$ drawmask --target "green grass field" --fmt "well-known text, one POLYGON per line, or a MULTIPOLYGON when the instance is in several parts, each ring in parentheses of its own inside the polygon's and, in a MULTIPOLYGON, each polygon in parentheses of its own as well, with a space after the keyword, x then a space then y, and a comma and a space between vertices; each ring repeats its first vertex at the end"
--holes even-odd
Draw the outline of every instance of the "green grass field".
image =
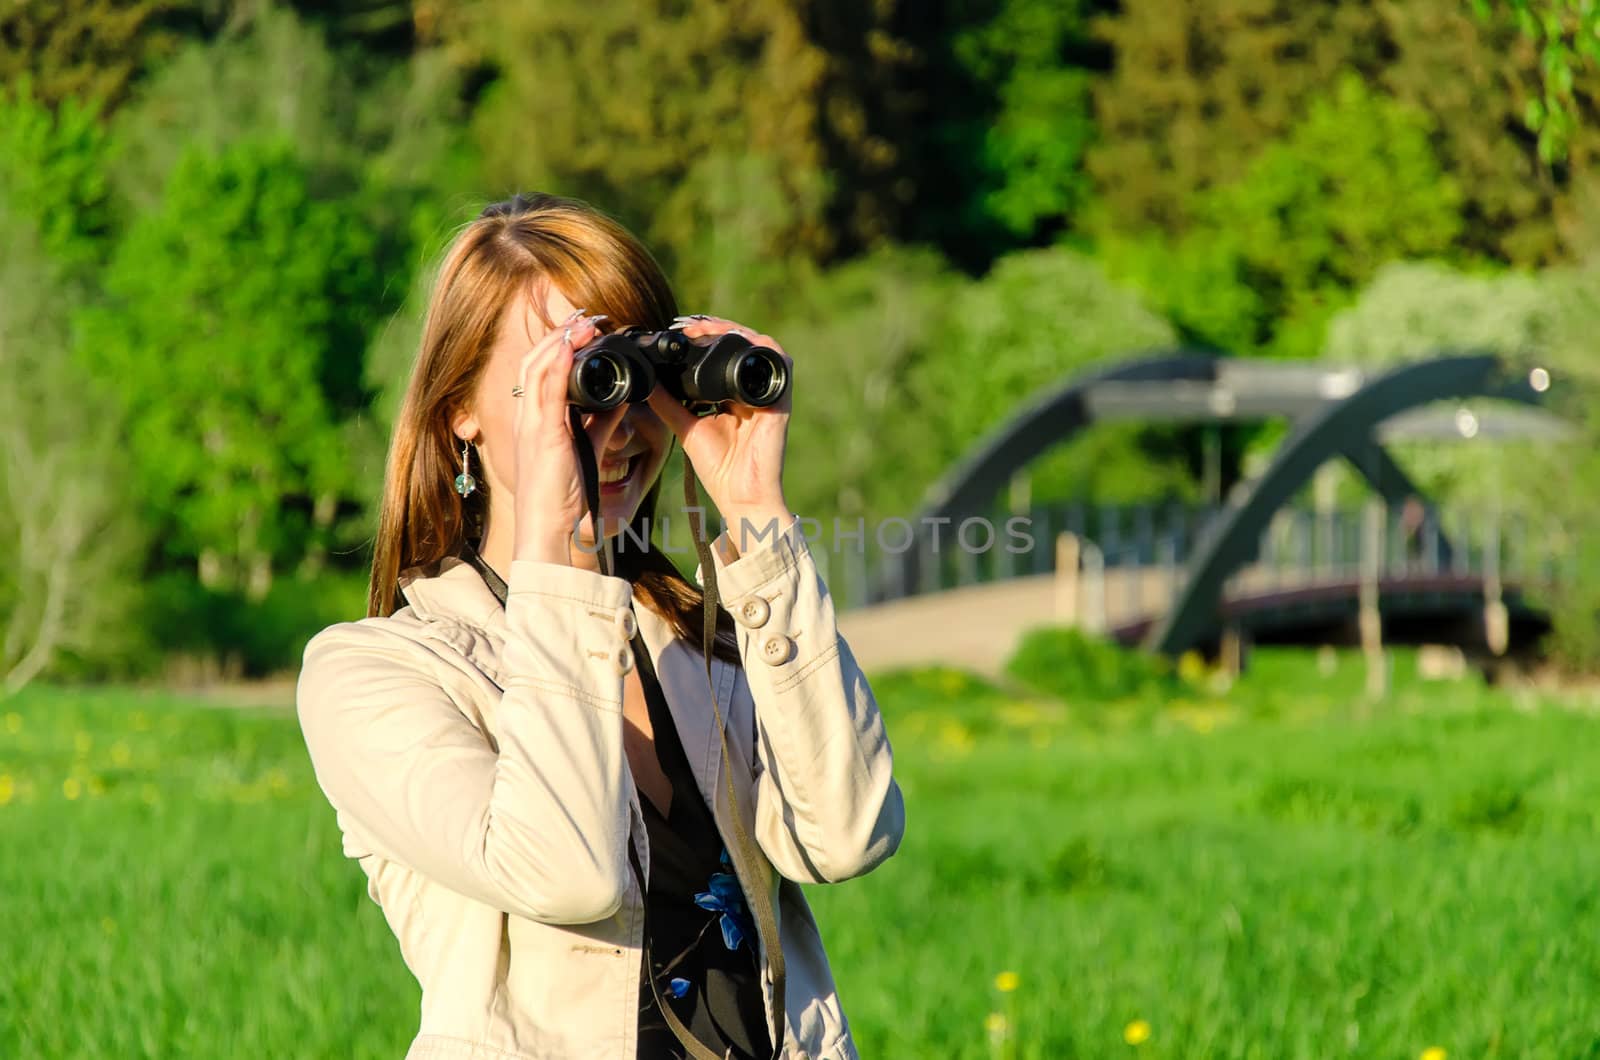
MULTIPOLYGON (((1600 719, 1582 710, 1488 690, 1473 681, 1425 684, 1401 656, 1390 700, 1362 708, 1357 663, 1320 673, 1309 656, 1264 654, 1235 688, 1164 702, 1100 702, 1078 711, 936 670, 877 679, 908 807, 907 837, 897 856, 868 878, 809 891, 863 1055, 876 1058, 1263 1057, 1570 1057, 1600 1056, 1600 719)), ((415 1028, 419 995, 355 864, 342 859, 332 813, 317 790, 290 712, 219 710, 146 693, 34 688, 0 707, 0 1057, 401 1057, 415 1028)))

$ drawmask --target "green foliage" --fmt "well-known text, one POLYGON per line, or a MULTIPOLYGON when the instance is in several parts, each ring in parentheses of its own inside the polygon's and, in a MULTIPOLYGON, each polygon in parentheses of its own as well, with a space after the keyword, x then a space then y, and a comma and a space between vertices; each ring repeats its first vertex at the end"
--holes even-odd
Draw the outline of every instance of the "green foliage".
POLYGON ((613 211, 661 252, 691 300, 706 296, 714 286, 703 210, 744 234, 743 253, 780 257, 826 252, 836 240, 824 218, 825 164, 821 89, 827 75, 827 57, 809 37, 799 7, 788 0, 762 0, 741 6, 738 16, 718 0, 616 6, 561 0, 534 5, 498 0, 476 4, 441 28, 457 50, 492 70, 495 78, 472 117, 488 186, 508 191, 536 189, 577 194, 613 211))
MULTIPOLYGON (((910 384, 919 414, 932 426, 923 465, 934 475, 948 467, 987 432, 999 426, 1023 404, 1097 364, 1170 346, 1175 336, 1167 324, 1142 306, 1137 296, 1109 282, 1100 266, 1081 252, 1059 247, 1015 253, 1000 260, 986 277, 961 289, 950 301, 943 324, 917 364, 910 384)), ((1135 446, 1132 434, 1095 431, 1036 469, 1036 495, 1081 495, 1101 484, 1136 481, 1156 493, 1180 476, 1173 468, 1163 469, 1135 446)))
POLYGON ((40 674, 58 675, 73 667, 93 673, 98 662, 133 637, 137 556, 145 544, 148 528, 130 515, 133 501, 122 473, 124 455, 117 437, 103 428, 114 406, 98 393, 71 356, 71 315, 87 295, 86 287, 46 251, 47 242, 71 250, 81 247, 72 231, 52 224, 52 240, 43 239, 29 214, 38 212, 38 201, 22 199, 16 211, 5 184, 0 188, 0 351, 0 547, 10 559, 0 571, 0 694, 16 690, 40 674))
POLYGON ((976 95, 983 112, 970 118, 965 133, 981 172, 976 187, 965 191, 983 211, 1014 237, 1026 240, 1040 229, 1068 225, 1091 191, 1082 160, 1094 136, 1089 72, 1073 62, 1071 52, 1082 47, 1088 35, 1086 3, 1055 0, 1003 0, 963 12, 949 34, 949 47, 956 63, 981 91, 976 95))
POLYGON ((421 48, 406 61, 374 69, 336 53, 322 33, 287 10, 268 5, 248 16, 241 13, 236 30, 211 41, 193 43, 148 79, 116 121, 119 191, 142 212, 154 209, 168 177, 185 152, 199 148, 215 153, 247 141, 277 140, 290 144, 307 168, 312 191, 319 197, 354 197, 377 232, 400 246, 386 266, 407 272, 413 249, 424 244, 414 227, 437 226, 456 219, 459 195, 479 179, 461 127, 466 119, 458 78, 441 52, 421 48), (428 212, 425 221, 412 217, 417 209, 428 212))
POLYGON ((82 356, 100 380, 113 380, 125 412, 131 472, 140 484, 145 518, 161 528, 170 557, 202 557, 201 577, 263 593, 274 567, 297 560, 312 541, 302 513, 314 498, 346 491, 351 472, 340 449, 334 410, 348 405, 382 281, 370 263, 370 235, 346 210, 312 197, 305 168, 283 144, 242 144, 215 155, 192 149, 176 165, 158 210, 141 216, 120 243, 105 279, 109 304, 86 314, 82 356))
POLYGON ((1539 46, 1543 93, 1540 98, 1528 100, 1524 118, 1529 129, 1538 134, 1540 155, 1548 162, 1564 158, 1579 117, 1574 83, 1585 67, 1600 61, 1600 9, 1590 0, 1470 0, 1472 8, 1482 19, 1498 18, 1514 22, 1519 31, 1539 46))
POLYGON ((1522 513, 1569 572, 1546 601, 1554 610, 1556 629, 1552 644, 1561 663, 1578 670, 1600 662, 1600 604, 1593 587, 1600 582, 1600 553, 1585 532, 1600 485, 1600 377, 1592 352, 1592 336, 1600 325, 1600 300, 1594 295, 1595 266, 1550 270, 1542 274, 1463 274, 1433 263, 1392 265, 1384 268, 1355 305, 1335 317, 1329 329, 1329 358, 1379 369, 1446 350, 1492 350, 1520 369, 1544 368, 1551 375, 1551 409, 1564 418, 1572 435, 1559 440, 1395 443, 1392 450, 1428 495, 1493 513, 1522 513))
POLYGON ((1373 5, 1320 0, 1125 0, 1116 14, 1101 21, 1100 30, 1116 52, 1115 68, 1093 86, 1099 137, 1087 160, 1112 227, 1122 230, 1187 231, 1199 192, 1238 179, 1253 159, 1297 124, 1310 98, 1333 91, 1342 70, 1371 71, 1385 47, 1373 5))
MULTIPOLYGON (((1583 173, 1600 147, 1600 126, 1577 129, 1569 145, 1570 165, 1552 166, 1542 159, 1535 138, 1519 134, 1527 103, 1538 96, 1541 73, 1537 49, 1510 27, 1474 18, 1462 0, 1415 0, 1381 9, 1392 56, 1370 74, 1392 97, 1429 114, 1433 123, 1432 139, 1444 168, 1458 181, 1463 194, 1463 245, 1469 252, 1523 267, 1546 264, 1582 253, 1582 216, 1586 211, 1583 173)), ((1600 77, 1587 76, 1574 86, 1582 107, 1592 108, 1600 77)))
POLYGON ((52 105, 91 98, 114 106, 123 99, 130 85, 148 64, 170 55, 181 39, 177 27, 185 16, 193 16, 208 0, 10 0, 0 10, 0 85, 30 78, 35 83, 41 99, 52 105))
POLYGON ((1403 3, 1261 0, 1131 0, 1101 26, 1119 58, 1110 76, 1096 80, 1094 90, 1099 136, 1088 158, 1104 213, 1097 230, 1119 234, 1150 229, 1173 236, 1188 232, 1205 189, 1233 181, 1268 144, 1285 137, 1313 98, 1334 94, 1340 77, 1348 74, 1430 118, 1429 138, 1444 170, 1460 182, 1463 247, 1512 264, 1539 265, 1579 254, 1586 181, 1600 142, 1595 121, 1600 75, 1589 63, 1573 70, 1572 111, 1583 116, 1573 129, 1563 165, 1542 160, 1536 137, 1515 135, 1546 77, 1539 49, 1501 20, 1476 20, 1464 0, 1407 0, 1403 3))
POLYGON ((946 356, 945 314, 948 303, 964 282, 949 273, 941 259, 928 250, 885 250, 811 276, 792 291, 783 316, 768 329, 796 359, 796 383, 789 444, 794 455, 785 465, 785 490, 797 510, 813 516, 882 517, 909 512, 937 470, 937 426, 918 406, 912 384, 918 358, 946 356))
POLYGON ((1072 628, 1042 627, 1027 631, 1005 666, 1006 673, 1034 689, 1059 699, 1078 710, 1091 711, 1109 701, 1146 698, 1159 700, 1180 695, 1186 687, 1163 657, 1127 648, 1072 628))
POLYGON ((1108 274, 1138 290, 1188 344, 1227 354, 1250 354, 1269 341, 1273 317, 1267 292, 1254 286, 1245 271, 1242 252, 1230 233, 1214 231, 1173 240, 1158 232, 1105 234, 1100 240, 1096 251, 1108 274))
POLYGON ((103 262, 106 241, 114 220, 108 179, 107 138, 97 108, 70 98, 54 111, 35 95, 30 80, 24 77, 11 89, 0 83, 0 201, 12 216, 36 228, 41 250, 56 268, 65 269, 79 279, 103 262))
POLYGON ((1324 323, 1387 259, 1447 253, 1460 231, 1460 193, 1433 155, 1426 118, 1371 92, 1353 77, 1342 80, 1334 97, 1315 99, 1283 141, 1268 145, 1234 181, 1218 185, 1197 197, 1192 226, 1168 263, 1149 239, 1110 257, 1154 299, 1175 295, 1164 307, 1187 332, 1206 342, 1245 353, 1263 345, 1279 355, 1314 356, 1320 347, 1324 323), (1190 275, 1188 283, 1168 284, 1173 274, 1190 275), (1193 307, 1197 315, 1185 319, 1183 309, 1193 307))
MULTIPOLYGON (((210 593, 260 599, 278 574, 360 569, 395 401, 415 355, 429 263, 457 226, 503 192, 544 188, 593 200, 642 234, 669 267, 687 309, 736 317, 779 337, 801 364, 786 480, 798 507, 812 517, 905 515, 967 449, 1044 389, 1108 361, 1180 342, 1245 354, 1330 355, 1374 368, 1446 338, 1547 357, 1560 382, 1583 374, 1587 272, 1557 266, 1600 244, 1600 87, 1588 0, 942 0, 809 5, 793 0, 653 0, 637 6, 490 0, 454 5, 379 2, 218 4, 210 0, 15 0, 0 17, 0 202, 40 245, 19 255, 0 301, 78 309, 77 371, 120 386, 102 426, 126 432, 137 525, 161 545, 144 566, 152 576, 195 567, 210 593), (1451 273, 1487 261, 1546 268, 1538 277, 1451 273), (1421 258, 1446 263, 1412 271, 1385 263, 1421 258)), ((1042 456, 1013 493, 1119 501, 1194 494, 1195 433, 1118 423, 1042 456)), ((1468 502, 1505 492, 1561 516, 1592 494, 1583 436, 1562 468, 1549 463, 1552 501, 1519 469, 1524 453, 1403 452, 1425 482, 1468 502)))
POLYGON ((1548 284, 1524 272, 1463 272, 1440 262, 1424 262, 1394 262, 1379 269, 1355 303, 1330 320, 1325 353, 1330 361, 1376 368, 1387 367, 1449 349, 1488 349, 1512 356, 1531 356, 1549 343, 1555 310, 1548 284))
POLYGON ((1441 253, 1450 247, 1460 229, 1458 187, 1441 169, 1428 139, 1431 129, 1426 117, 1367 90, 1358 78, 1346 76, 1331 97, 1317 97, 1283 142, 1270 145, 1251 162, 1240 181, 1222 185, 1199 201, 1200 225, 1235 234, 1247 268, 1288 297, 1280 297, 1293 317, 1297 298, 1317 299, 1363 282, 1387 259, 1441 253))
POLYGON ((170 572, 148 582, 144 611, 144 651, 133 660, 144 672, 159 673, 163 655, 218 662, 221 673, 234 678, 253 678, 296 672, 309 638, 331 623, 358 619, 365 616, 367 581, 361 572, 323 572, 313 577, 279 577, 259 600, 242 592, 204 588, 186 572, 170 572))
MULTIPOLYGON (((903 453, 901 466, 924 488, 1028 401, 1103 363, 1172 346, 1174 332, 1127 290, 1112 283, 1092 258, 1065 247, 1017 252, 999 260, 985 278, 956 290, 906 384, 915 401, 925 440, 916 453, 903 453)), ((1052 450, 1029 467, 1030 491, 1036 500, 1103 495, 1112 500, 1140 500, 1189 492, 1189 474, 1155 443, 1161 435, 1132 424, 1097 428, 1071 444, 1052 450)))

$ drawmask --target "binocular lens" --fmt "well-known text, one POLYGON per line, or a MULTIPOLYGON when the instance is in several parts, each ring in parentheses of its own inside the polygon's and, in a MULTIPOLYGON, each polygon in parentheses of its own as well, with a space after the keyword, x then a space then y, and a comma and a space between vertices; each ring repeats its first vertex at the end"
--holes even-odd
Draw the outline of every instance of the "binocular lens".
POLYGON ((575 370, 575 386, 586 407, 601 410, 612 408, 620 404, 627 397, 628 383, 627 367, 607 352, 587 357, 575 370))
POLYGON ((740 401, 755 407, 761 407, 775 402, 781 394, 783 381, 783 366, 775 357, 762 355, 767 351, 751 351, 741 358, 735 370, 735 377, 740 401))

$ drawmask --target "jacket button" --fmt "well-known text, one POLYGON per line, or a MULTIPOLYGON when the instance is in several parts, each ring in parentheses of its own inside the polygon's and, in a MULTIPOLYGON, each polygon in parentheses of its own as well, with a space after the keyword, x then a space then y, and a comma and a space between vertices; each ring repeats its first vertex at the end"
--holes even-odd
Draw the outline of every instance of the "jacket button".
POLYGON ((624 640, 631 640, 637 631, 637 620, 631 608, 626 608, 618 613, 617 624, 624 640))
POLYGON ((634 668, 634 659, 632 649, 627 645, 622 645, 617 654, 617 660, 619 672, 622 676, 627 674, 634 668))
POLYGON ((766 638, 762 645, 762 657, 768 663, 775 666, 784 663, 789 657, 793 641, 786 637, 778 634, 773 634, 766 638))
POLYGON ((753 595, 746 598, 738 605, 736 614, 739 620, 746 626, 750 628, 758 628, 764 624, 770 616, 770 606, 765 599, 757 595, 753 595))

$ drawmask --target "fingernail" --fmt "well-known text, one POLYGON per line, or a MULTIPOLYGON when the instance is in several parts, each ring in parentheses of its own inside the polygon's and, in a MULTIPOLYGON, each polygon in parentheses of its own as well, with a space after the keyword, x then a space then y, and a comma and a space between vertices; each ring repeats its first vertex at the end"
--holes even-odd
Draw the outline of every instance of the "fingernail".
POLYGON ((586 310, 581 308, 573 311, 568 317, 564 319, 563 324, 569 324, 575 321, 586 313, 586 310))

